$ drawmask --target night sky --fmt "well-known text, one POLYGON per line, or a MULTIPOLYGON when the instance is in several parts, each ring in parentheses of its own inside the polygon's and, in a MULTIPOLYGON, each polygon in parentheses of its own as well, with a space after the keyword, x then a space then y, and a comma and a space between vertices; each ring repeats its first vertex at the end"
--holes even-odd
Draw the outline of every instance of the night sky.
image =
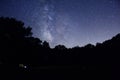
POLYGON ((52 47, 56 46, 54 45, 62 44, 66 46, 66 47, 83 46, 89 43, 95 44, 98 42, 102 42, 111 38, 115 35, 120 32, 120 0, 0 0, 0 16, 11 17, 13 17, 24 22, 26 26, 31 26, 32 28, 33 36, 40 38, 41 40, 45 40, 49 42, 51 46, 52 47))

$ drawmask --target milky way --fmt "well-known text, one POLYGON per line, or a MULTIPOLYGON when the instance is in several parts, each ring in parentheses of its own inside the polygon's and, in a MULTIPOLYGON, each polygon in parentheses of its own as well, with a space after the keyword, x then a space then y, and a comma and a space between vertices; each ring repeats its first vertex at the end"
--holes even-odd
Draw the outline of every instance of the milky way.
POLYGON ((39 16, 43 18, 42 19, 40 23, 40 25, 41 23, 43 27, 42 27, 40 32, 42 36, 41 36, 43 40, 45 40, 49 42, 50 44, 54 45, 61 44, 59 43, 63 44, 66 40, 64 34, 67 30, 68 24, 67 22, 69 22, 65 19, 67 19, 67 17, 62 15, 62 16, 56 12, 56 10, 52 0, 45 0, 41 2, 42 4, 42 6, 40 7, 42 10, 42 16, 39 16))
POLYGON ((43 12, 42 10, 43 14, 42 16, 43 18, 43 24, 44 22, 43 26, 43 30, 41 31, 42 33, 43 39, 49 41, 47 42, 52 42, 53 41, 53 37, 51 32, 53 28, 54 24, 53 26, 54 22, 53 24, 54 18, 54 7, 51 2, 51 1, 46 0, 42 2, 43 4, 43 12))
POLYGON ((14 17, 15 18, 24 22, 25 24, 25 26, 31 26, 32 28, 33 36, 36 37, 40 38, 43 42, 45 40, 49 42, 51 47, 54 47, 55 45, 62 44, 66 46, 66 47, 83 46, 89 43, 95 44, 98 42, 102 42, 113 37, 115 35, 120 32, 120 0, 1 0, 0 5, 0 16, 14 17))

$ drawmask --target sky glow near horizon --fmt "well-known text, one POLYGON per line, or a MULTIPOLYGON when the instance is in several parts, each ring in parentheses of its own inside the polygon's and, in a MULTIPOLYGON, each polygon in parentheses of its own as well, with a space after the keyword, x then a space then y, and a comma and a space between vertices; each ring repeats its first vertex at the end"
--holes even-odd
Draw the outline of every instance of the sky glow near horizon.
POLYGON ((115 35, 120 32, 120 1, 118 0, 18 0, 1 0, 0 5, 0 16, 11 17, 13 17, 24 22, 26 24, 24 25, 31 26, 32 28, 33 36, 40 38, 41 40, 45 40, 49 42, 51 46, 52 47, 56 46, 54 45, 62 44, 66 46, 66 47, 83 46, 89 43, 94 44, 98 42, 102 42, 113 37, 115 35))

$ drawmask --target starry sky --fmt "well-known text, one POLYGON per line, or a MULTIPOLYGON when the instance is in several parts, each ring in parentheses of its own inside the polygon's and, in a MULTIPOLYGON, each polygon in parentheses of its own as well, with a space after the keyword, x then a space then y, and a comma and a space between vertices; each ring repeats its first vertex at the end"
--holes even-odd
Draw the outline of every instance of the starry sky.
POLYGON ((65 47, 83 46, 89 43, 94 44, 95 44, 98 42, 102 42, 111 38, 115 35, 120 32, 120 0, 0 0, 0 16, 11 17, 15 18, 24 22, 26 26, 31 26, 32 28, 33 36, 36 37, 40 38, 41 40, 45 40, 49 42, 51 47, 53 47, 56 45, 61 44, 67 46, 65 47))

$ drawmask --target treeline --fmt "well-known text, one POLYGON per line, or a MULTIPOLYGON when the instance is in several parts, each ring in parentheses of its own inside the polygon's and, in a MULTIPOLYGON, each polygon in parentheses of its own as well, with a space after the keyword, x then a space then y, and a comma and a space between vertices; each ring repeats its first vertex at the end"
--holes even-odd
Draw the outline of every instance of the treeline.
POLYGON ((63 45, 58 45, 54 48, 50 48, 49 43, 45 41, 41 41, 41 40, 32 36, 31 27, 28 27, 24 26, 24 23, 13 18, 0 17, 0 64, 27 64, 32 65, 36 64, 43 65, 62 65, 75 64, 73 65, 82 64, 100 64, 98 63, 107 64, 118 64, 120 60, 119 56, 120 52, 120 34, 117 34, 116 36, 109 40, 107 40, 102 43, 97 43, 96 45, 88 44, 83 47, 78 47, 78 46, 71 48, 67 48, 63 45))

